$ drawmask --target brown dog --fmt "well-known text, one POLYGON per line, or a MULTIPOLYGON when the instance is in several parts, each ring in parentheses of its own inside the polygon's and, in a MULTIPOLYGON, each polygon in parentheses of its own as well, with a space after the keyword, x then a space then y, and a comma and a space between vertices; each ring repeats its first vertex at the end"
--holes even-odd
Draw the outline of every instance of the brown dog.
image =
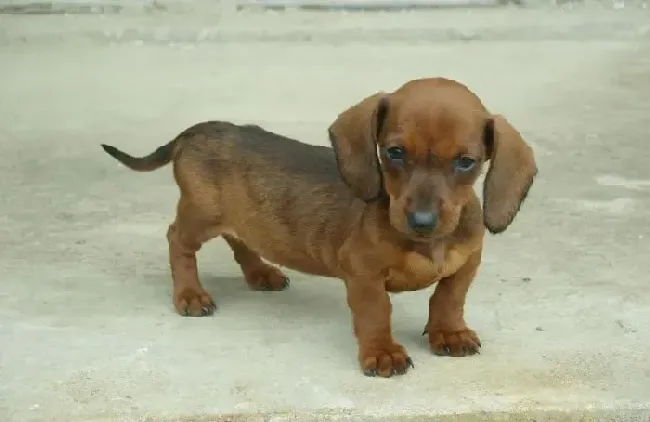
POLYGON ((358 348, 359 363, 365 374, 386 376, 405 373, 412 362, 403 346, 396 342, 391 333, 391 304, 388 293, 424 289, 438 282, 429 302, 429 317, 425 328, 432 352, 440 355, 465 356, 477 353, 482 343, 464 321, 464 305, 467 292, 480 264, 485 226, 492 234, 504 231, 513 220, 537 172, 532 150, 503 116, 489 114, 477 96, 460 83, 440 78, 410 81, 393 93, 377 93, 341 113, 328 130, 333 148, 303 144, 252 125, 237 125, 225 122, 204 122, 191 127, 147 157, 135 158, 104 144, 105 151, 135 171, 152 171, 173 160, 174 177, 181 191, 176 218, 167 232, 176 311, 183 315, 201 316, 211 314, 216 306, 199 281, 195 254, 204 242, 221 235, 230 246, 250 286, 260 289, 281 290, 288 286, 288 279, 272 262, 309 274, 341 278, 345 282, 358 348), (483 209, 472 188, 487 160, 491 161, 484 185, 483 209))

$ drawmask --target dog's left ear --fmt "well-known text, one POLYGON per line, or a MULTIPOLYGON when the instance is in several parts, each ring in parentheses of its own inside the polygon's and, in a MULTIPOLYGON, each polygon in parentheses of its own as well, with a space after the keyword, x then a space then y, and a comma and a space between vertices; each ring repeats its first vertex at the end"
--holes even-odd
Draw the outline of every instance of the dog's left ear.
POLYGON ((483 193, 483 203, 484 225, 493 234, 502 233, 512 223, 533 182, 538 170, 536 164, 532 148, 525 142, 519 132, 501 115, 494 115, 487 121, 484 136, 486 149, 490 162, 489 169, 484 182, 483 193))
POLYGON ((388 109, 388 94, 380 92, 365 98, 357 104, 343 111, 328 129, 329 137, 335 153, 340 174, 343 180, 351 189, 356 196, 367 202, 380 198, 382 188, 382 176, 377 155, 377 147, 378 137, 388 109))

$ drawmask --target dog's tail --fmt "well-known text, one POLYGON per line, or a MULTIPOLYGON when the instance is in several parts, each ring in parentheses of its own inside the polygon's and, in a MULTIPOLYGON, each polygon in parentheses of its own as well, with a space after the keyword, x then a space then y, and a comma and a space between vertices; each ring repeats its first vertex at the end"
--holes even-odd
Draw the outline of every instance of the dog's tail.
POLYGON ((155 151, 148 155, 143 157, 134 157, 120 150, 113 146, 102 144, 101 145, 105 152, 107 153, 124 165, 135 171, 142 172, 147 172, 155 170, 167 164, 173 159, 176 154, 176 149, 177 139, 175 139, 165 145, 158 147, 155 151))

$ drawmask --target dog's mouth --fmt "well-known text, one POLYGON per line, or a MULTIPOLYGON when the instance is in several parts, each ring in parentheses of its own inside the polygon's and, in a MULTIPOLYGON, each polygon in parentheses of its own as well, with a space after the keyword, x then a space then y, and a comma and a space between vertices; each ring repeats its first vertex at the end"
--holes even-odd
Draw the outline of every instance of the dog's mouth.
POLYGON ((440 237, 438 230, 422 231, 417 231, 412 229, 406 228, 401 228, 397 230, 403 238, 413 242, 422 243, 426 243, 436 239, 436 238, 440 237))
POLYGON ((443 227, 439 227, 429 232, 421 232, 411 231, 405 234, 413 241, 420 243, 428 243, 440 240, 448 236, 451 233, 443 227))
POLYGON ((431 235, 427 235, 417 234, 412 236, 411 235, 411 239, 416 242, 429 242, 435 238, 435 236, 431 235))

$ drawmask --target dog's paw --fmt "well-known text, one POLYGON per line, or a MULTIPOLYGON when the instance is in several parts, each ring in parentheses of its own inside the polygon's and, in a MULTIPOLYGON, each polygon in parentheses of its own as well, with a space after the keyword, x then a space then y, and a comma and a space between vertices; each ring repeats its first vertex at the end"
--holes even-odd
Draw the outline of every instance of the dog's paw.
POLYGON ((180 315, 185 316, 199 317, 212 315, 216 309, 216 306, 211 296, 206 291, 193 288, 184 288, 174 295, 174 304, 177 311, 180 315))
POLYGON ((247 282, 251 289, 265 291, 278 291, 288 289, 291 280, 278 268, 269 264, 263 263, 252 268, 242 268, 247 282))
POLYGON ((377 376, 386 377, 390 377, 394 375, 402 375, 406 373, 409 368, 415 368, 412 359, 408 356, 406 351, 403 346, 395 343, 381 349, 374 348, 360 351, 360 364, 364 375, 372 377, 377 376))
POLYGON ((481 343, 479 338, 473 330, 468 329, 456 331, 451 331, 435 330, 429 331, 426 327, 423 335, 428 333, 429 337, 429 343, 431 351, 438 356, 464 357, 480 353, 481 343))

